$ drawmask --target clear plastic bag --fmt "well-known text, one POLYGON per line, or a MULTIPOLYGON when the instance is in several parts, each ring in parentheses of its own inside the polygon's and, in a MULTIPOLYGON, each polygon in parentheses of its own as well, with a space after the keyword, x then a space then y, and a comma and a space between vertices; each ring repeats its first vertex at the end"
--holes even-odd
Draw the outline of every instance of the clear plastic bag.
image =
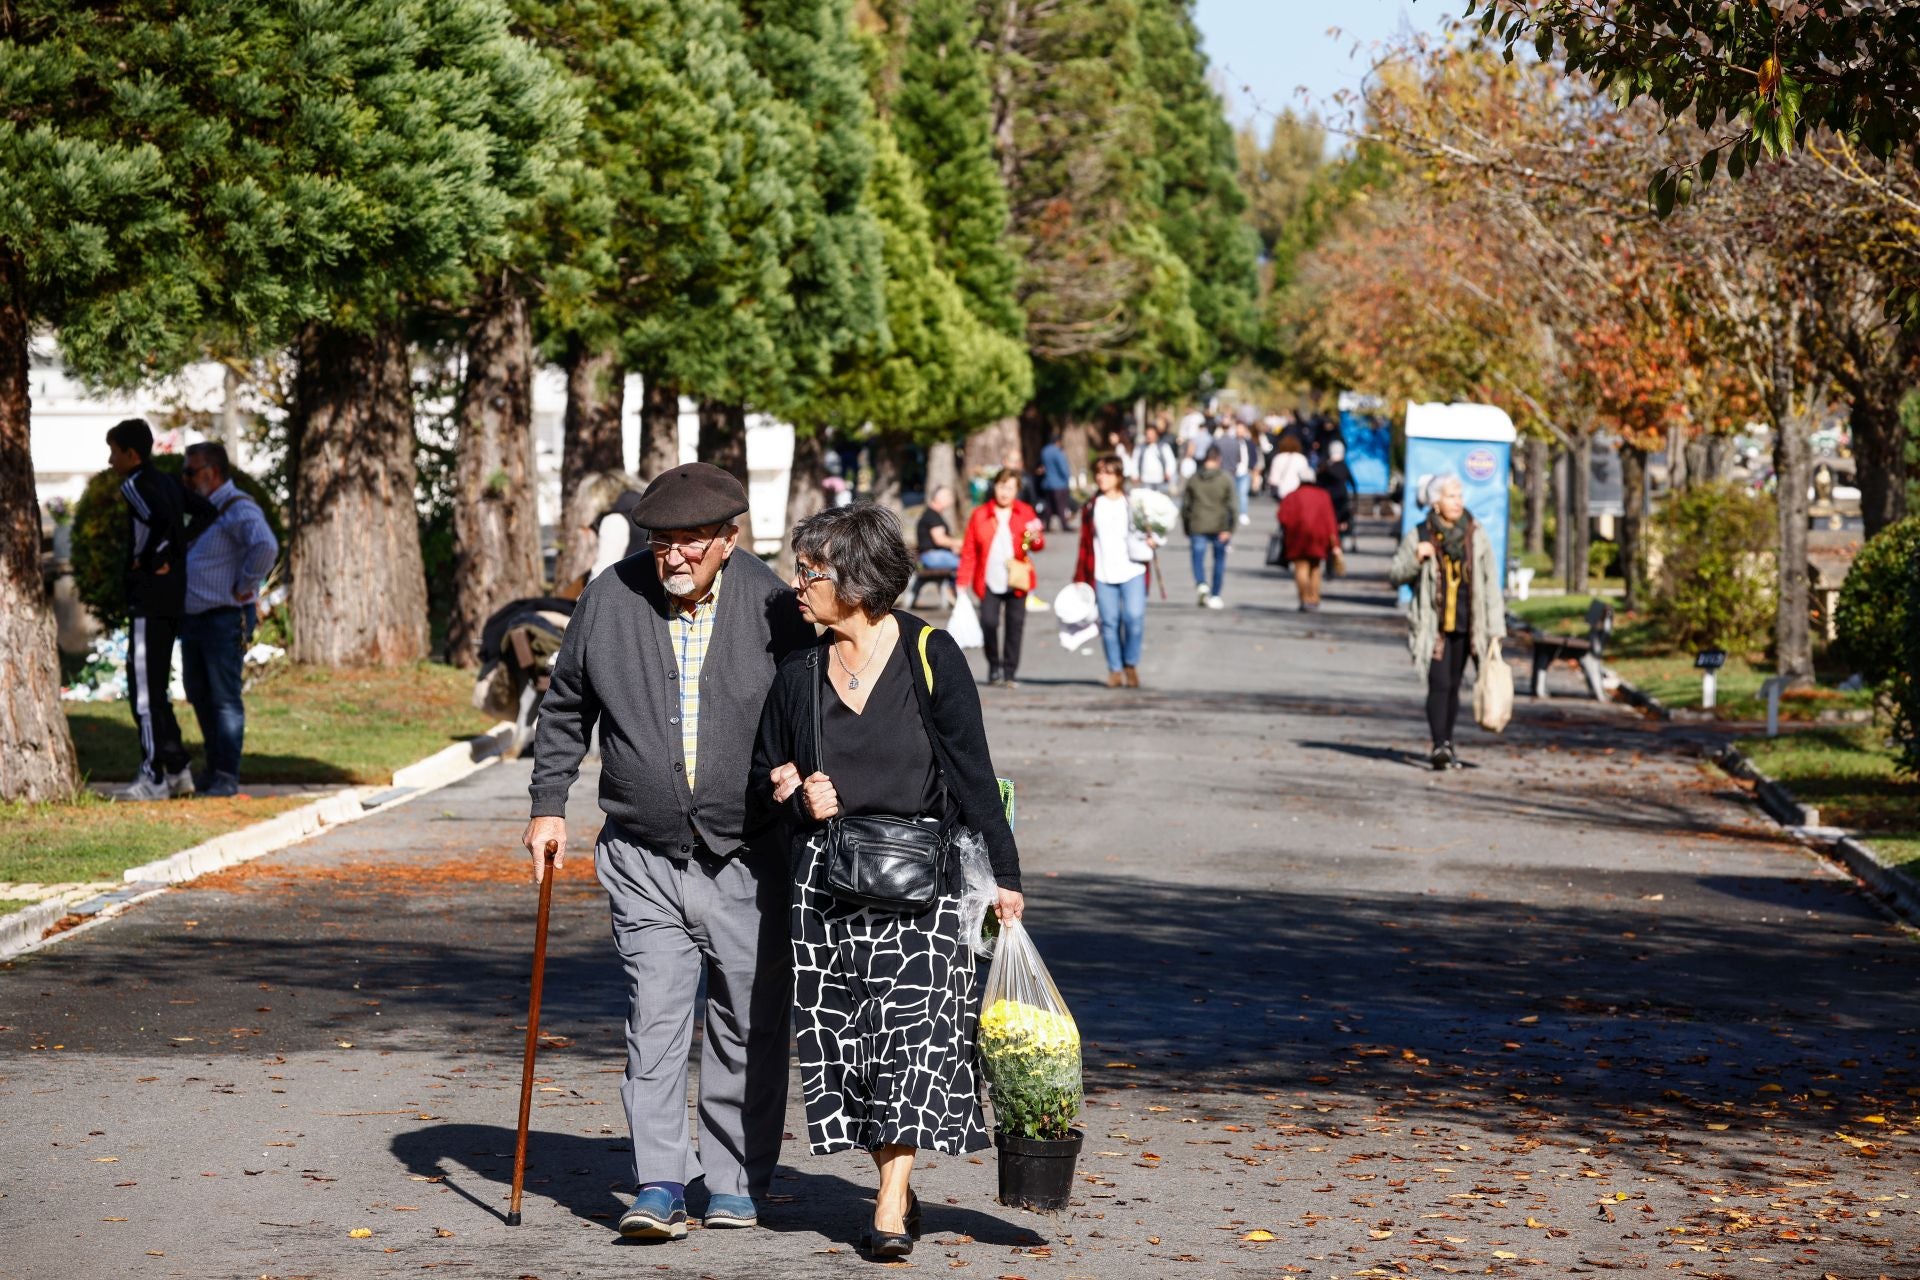
POLYGON ((1069 1137, 1080 1110, 1083 1089, 1080 1036, 1074 1021, 1023 925, 1018 920, 1003 922, 984 993, 978 1040, 998 1132, 1031 1139, 1060 1139, 1069 1137))
POLYGON ((993 955, 995 938, 987 932, 986 922, 997 899, 997 888, 984 842, 978 834, 970 829, 962 828, 955 835, 951 845, 951 853, 962 870, 961 912, 963 936, 973 956, 983 959, 993 955))

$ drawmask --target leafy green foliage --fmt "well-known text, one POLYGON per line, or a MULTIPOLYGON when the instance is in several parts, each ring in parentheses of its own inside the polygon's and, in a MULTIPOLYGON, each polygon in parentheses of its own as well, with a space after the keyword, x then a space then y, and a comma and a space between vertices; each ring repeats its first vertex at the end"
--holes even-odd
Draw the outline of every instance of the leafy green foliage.
POLYGON ((1081 1045, 1077 1028, 1069 1015, 1008 999, 998 999, 980 1015, 978 1035, 980 1051, 988 1078, 998 1132, 1031 1139, 1063 1139, 1069 1137, 1082 1103, 1081 1045))
POLYGON ((1654 518, 1654 532, 1663 557, 1649 608, 1657 629, 1673 644, 1701 649, 1714 647, 1745 653, 1762 644, 1772 624, 1777 575, 1776 560, 1763 550, 1772 540, 1776 519, 1770 502, 1729 484, 1706 485, 1672 497, 1654 518))
POLYGON ((792 310, 787 259, 796 236, 794 166, 802 161, 798 120, 749 61, 739 7, 728 0, 516 0, 526 30, 575 82, 587 110, 577 151, 560 164, 540 218, 546 285, 535 318, 542 344, 555 353, 577 336, 592 345, 617 344, 624 363, 698 393, 726 384, 737 368, 772 368, 778 363, 779 331, 792 310))
POLYGON ((1862 546, 1840 590, 1835 619, 1839 642, 1846 657, 1867 680, 1877 685, 1893 680, 1903 662, 1907 631, 1920 626, 1920 613, 1910 613, 1905 585, 1910 568, 1920 560, 1920 515, 1887 526, 1862 546))
MULTIPOLYGON (((1909 625, 1904 628, 1902 658, 1890 683, 1889 693, 1893 711, 1893 736, 1899 755, 1900 766, 1909 776, 1920 777, 1920 626, 1909 625)), ((1910 557, 1905 567, 1903 589, 1906 618, 1920 620, 1920 556, 1910 557)))
POLYGON ((992 104, 984 60, 976 46, 978 24, 971 0, 921 0, 913 7, 898 89, 891 104, 891 121, 901 149, 911 161, 927 208, 940 211, 931 228, 937 261, 959 284, 973 313, 997 331, 1018 339, 1024 334, 1025 319, 1016 295, 1018 267, 1006 241, 1010 213, 1006 188, 994 154, 991 134, 992 104))
POLYGON ((1229 367, 1254 344, 1258 326, 1258 235, 1244 218, 1250 203, 1240 184, 1234 135, 1225 118, 1224 106, 1208 78, 1208 64, 1192 14, 1193 0, 1144 0, 1139 14, 1143 77, 1157 99, 1154 117, 1154 158, 1159 172, 1158 225, 1174 255, 1189 269, 1189 299, 1200 339, 1191 364, 1183 365, 1168 357, 1145 368, 1141 390, 1163 399, 1188 393, 1202 368, 1222 382, 1229 367))
MULTIPOLYGON (((120 493, 121 477, 110 469, 92 476, 73 510, 72 561, 77 595, 96 616, 112 626, 127 617, 125 582, 130 553, 128 512, 120 493)), ((284 553, 288 540, 280 512, 265 488, 250 476, 236 469, 232 477, 236 486, 259 504, 284 553)), ((185 461, 179 454, 155 455, 151 461, 156 470, 179 478, 185 461)))
POLYGON ((1804 143, 1814 129, 1830 127, 1881 159, 1911 149, 1920 132, 1920 8, 1862 3, 1698 3, 1694 0, 1468 0, 1467 14, 1511 59, 1517 46, 1529 42, 1540 59, 1560 57, 1571 70, 1588 73, 1622 105, 1649 98, 1669 120, 1689 116, 1703 130, 1724 135, 1697 163, 1659 175, 1649 193, 1662 215, 1689 198, 1696 182, 1711 182, 1721 168, 1737 180, 1765 156, 1778 157, 1804 143))

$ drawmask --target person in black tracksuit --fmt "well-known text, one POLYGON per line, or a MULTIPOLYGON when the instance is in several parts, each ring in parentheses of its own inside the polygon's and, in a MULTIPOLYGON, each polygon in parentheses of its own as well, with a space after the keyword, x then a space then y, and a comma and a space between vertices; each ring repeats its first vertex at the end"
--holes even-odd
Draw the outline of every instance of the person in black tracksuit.
POLYGON ((122 478, 120 492, 129 509, 130 553, 126 574, 126 593, 130 616, 128 661, 129 695, 142 742, 142 766, 133 785, 120 794, 126 799, 159 799, 192 792, 190 762, 168 694, 174 644, 185 608, 189 518, 209 522, 213 514, 205 499, 189 492, 178 479, 151 466, 153 438, 149 424, 138 418, 121 421, 107 432, 110 465, 122 478))

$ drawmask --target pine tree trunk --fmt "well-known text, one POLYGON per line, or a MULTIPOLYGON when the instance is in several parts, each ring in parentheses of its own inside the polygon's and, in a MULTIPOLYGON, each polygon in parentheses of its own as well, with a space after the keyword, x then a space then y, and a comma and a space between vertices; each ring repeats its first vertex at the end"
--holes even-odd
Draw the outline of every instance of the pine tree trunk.
POLYGON ((1549 448, 1546 439, 1537 436, 1529 438, 1525 453, 1525 518, 1526 522, 1525 549, 1528 554, 1541 555, 1545 550, 1545 514, 1548 488, 1549 448))
POLYGON ((502 283, 489 291, 468 328, 465 377, 458 411, 460 427, 456 464, 456 498, 453 508, 453 598, 447 636, 448 659, 457 667, 477 668, 482 630, 491 613, 512 600, 540 594, 543 584, 532 433, 532 358, 526 301, 502 283))
POLYGON ((1582 427, 1569 462, 1571 481, 1567 536, 1568 558, 1566 588, 1571 595, 1589 591, 1589 551, 1591 539, 1590 503, 1592 451, 1591 427, 1582 427))
POLYGON ((1809 614, 1811 601, 1808 571, 1808 520, 1811 473, 1811 431, 1821 415, 1817 404, 1804 413, 1776 414, 1773 451, 1779 542, 1779 597, 1775 623, 1775 672, 1793 685, 1811 682, 1813 671, 1809 614))
MULTIPOLYGON (((812 431, 796 431, 786 510, 786 529, 789 533, 800 520, 823 509, 825 505, 823 482, 825 478, 824 443, 820 433, 812 431)), ((795 566, 790 537, 784 539, 774 562, 775 569, 784 576, 790 576, 795 566)))
POLYGON ((393 325, 367 335, 314 325, 299 337, 290 432, 292 491, 289 613, 293 660, 331 667, 411 664, 426 657, 429 643, 426 584, 420 543, 409 352, 404 334, 393 325))
POLYGON ((1850 424, 1865 534, 1868 538, 1906 515, 1907 478, 1906 433, 1900 417, 1898 400, 1889 403, 1856 398, 1851 411, 1850 424))
POLYGON ((1562 447, 1555 450, 1553 465, 1553 482, 1556 524, 1553 545, 1553 575, 1565 590, 1570 582, 1570 549, 1572 522, 1571 481, 1572 451, 1562 447))
POLYGON ((0 651, 8 656, 0 665, 0 801, 48 802, 68 799, 79 787, 78 761, 60 699, 61 683, 54 621, 42 575, 42 536, 30 444, 29 318, 26 311, 24 273, 18 260, 0 257, 0 520, 5 520, 0 545, 0 651))
POLYGON ((556 585, 568 584, 590 570, 598 551, 592 526, 601 512, 594 510, 592 487, 585 482, 596 474, 622 471, 623 460, 621 426, 624 409, 625 372, 611 348, 597 348, 577 339, 570 342, 563 360, 567 381, 561 469, 562 507, 553 579, 556 585))
POLYGON ((903 475, 907 442, 903 437, 892 435, 875 436, 869 443, 874 475, 874 482, 870 500, 891 510, 897 515, 902 514, 903 475))
POLYGON ((680 394, 677 384, 651 373, 644 373, 642 377, 641 439, 639 462, 639 474, 643 480, 650 481, 663 472, 680 465, 680 394))
POLYGON ((1620 552, 1625 591, 1623 605, 1629 613, 1640 608, 1644 574, 1643 565, 1646 513, 1646 455, 1643 450, 1623 441, 1620 447, 1623 487, 1623 516, 1621 525, 1620 552))
POLYGON ((959 485, 958 467, 955 446, 951 441, 943 440, 927 446, 927 472, 925 488, 928 499, 938 488, 945 487, 958 493, 959 485))
POLYGON ((744 486, 748 482, 745 411, 742 404, 702 402, 699 413, 698 459, 732 473, 744 486))

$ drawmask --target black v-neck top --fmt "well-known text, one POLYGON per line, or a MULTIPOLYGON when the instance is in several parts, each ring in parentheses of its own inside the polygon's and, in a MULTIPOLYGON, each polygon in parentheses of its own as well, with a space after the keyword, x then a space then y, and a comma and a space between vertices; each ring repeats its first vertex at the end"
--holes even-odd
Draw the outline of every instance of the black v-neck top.
POLYGON ((856 715, 821 671, 821 733, 826 772, 833 782, 842 812, 851 815, 889 815, 901 817, 941 817, 942 790, 931 744, 910 681, 914 676, 905 636, 901 637, 875 679, 863 712, 856 715))

